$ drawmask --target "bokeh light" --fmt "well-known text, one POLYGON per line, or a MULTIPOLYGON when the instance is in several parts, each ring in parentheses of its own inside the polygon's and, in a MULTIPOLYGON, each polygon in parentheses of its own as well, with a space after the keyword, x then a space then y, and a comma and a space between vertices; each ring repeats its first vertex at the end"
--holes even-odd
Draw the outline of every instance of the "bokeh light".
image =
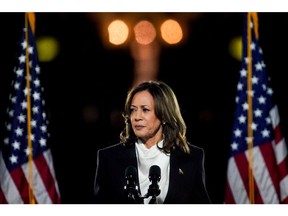
POLYGON ((56 57, 59 53, 59 48, 60 46, 58 41, 53 37, 46 36, 40 38, 36 40, 38 55, 39 61, 44 62, 49 62, 55 59, 56 57))
POLYGON ((108 28, 109 42, 112 44, 116 45, 120 45, 124 43, 127 39, 129 34, 129 30, 128 27, 124 21, 120 20, 114 20, 109 24, 108 28))
POLYGON ((179 43, 182 39, 183 37, 183 33, 182 29, 180 25, 177 21, 170 19, 162 23, 161 28, 160 26, 161 35, 164 41, 168 43, 169 44, 175 44, 179 43))
POLYGON ((140 44, 145 45, 149 44, 153 42, 156 36, 156 32, 155 28, 152 23, 146 20, 142 20, 135 25, 134 29, 135 37, 136 41, 140 44))

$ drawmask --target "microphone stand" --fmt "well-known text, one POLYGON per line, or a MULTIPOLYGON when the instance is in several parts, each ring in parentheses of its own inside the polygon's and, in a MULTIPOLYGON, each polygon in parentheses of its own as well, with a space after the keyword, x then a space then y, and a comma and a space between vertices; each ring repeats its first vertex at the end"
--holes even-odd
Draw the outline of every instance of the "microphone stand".
POLYGON ((136 187, 135 189, 130 191, 127 196, 128 196, 128 199, 131 200, 131 205, 132 203, 137 204, 144 204, 144 199, 146 199, 150 197, 151 195, 151 201, 150 199, 149 204, 156 204, 156 197, 160 194, 160 190, 158 184, 150 184, 147 194, 144 194, 146 195, 142 197, 136 187))
POLYGON ((151 201, 150 199, 149 204, 156 204, 156 198, 160 193, 159 184, 158 186, 157 182, 153 181, 152 182, 149 187, 148 190, 147 197, 152 196, 151 201))
POLYGON ((128 200, 129 200, 131 204, 144 204, 144 197, 141 197, 140 192, 139 194, 138 189, 137 185, 136 188, 130 187, 125 186, 124 188, 127 192, 127 194, 128 200))
POLYGON ((152 196, 151 201, 150 199, 149 204, 156 204, 156 196, 152 196))

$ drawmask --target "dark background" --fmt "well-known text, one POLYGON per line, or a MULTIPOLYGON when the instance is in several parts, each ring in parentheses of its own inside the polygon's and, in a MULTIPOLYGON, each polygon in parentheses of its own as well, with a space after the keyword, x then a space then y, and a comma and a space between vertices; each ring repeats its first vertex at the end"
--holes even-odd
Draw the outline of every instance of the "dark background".
MULTIPOLYGON (((131 86, 133 78, 134 62, 128 46, 113 48, 104 45, 101 35, 101 24, 109 14, 103 12, 94 14, 88 13, 66 13, 36 13, 36 38, 47 35, 57 38, 60 45, 60 54, 51 62, 40 62, 42 74, 41 83, 45 90, 45 99, 48 113, 51 146, 55 169, 61 195, 62 203, 83 204, 92 202, 94 177, 96 166, 96 153, 99 148, 113 144, 119 141, 119 133, 123 126, 121 114, 127 92, 131 86)), ((206 154, 205 162, 207 187, 213 203, 223 203, 225 187, 227 161, 229 156, 230 137, 232 129, 235 96, 240 62, 232 57, 229 53, 229 43, 232 38, 243 35, 243 13, 219 13, 132 13, 128 14, 135 19, 146 19, 156 23, 158 17, 173 18, 184 21, 187 28, 185 32, 186 38, 184 42, 177 46, 169 46, 161 45, 158 74, 157 78, 169 84, 174 90, 178 98, 188 128, 187 133, 188 140, 192 143, 203 148, 206 154)), ((285 29, 288 24, 288 13, 269 13, 258 13, 260 41, 263 51, 267 70, 271 77, 275 99, 279 109, 283 135, 287 137, 288 118, 287 113, 287 91, 288 33, 285 29)), ((24 13, 0 13, 1 31, 0 35, 1 47, 0 55, 1 59, 0 70, 0 122, 4 127, 4 121, 17 47, 24 19, 24 13)), ((128 15, 124 13, 118 13, 119 17, 128 15)), ((1 140, 4 133, 0 132, 1 140)))

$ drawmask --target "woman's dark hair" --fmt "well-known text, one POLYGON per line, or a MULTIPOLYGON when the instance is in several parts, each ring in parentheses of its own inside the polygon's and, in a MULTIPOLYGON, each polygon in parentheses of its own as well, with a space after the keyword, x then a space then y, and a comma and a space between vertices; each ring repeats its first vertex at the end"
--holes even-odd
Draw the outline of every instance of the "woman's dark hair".
POLYGON ((181 114, 180 108, 176 97, 173 91, 166 83, 159 81, 146 81, 133 88, 128 92, 125 104, 123 116, 125 120, 125 126, 123 130, 120 134, 120 139, 123 144, 126 145, 133 143, 137 140, 137 138, 132 128, 130 120, 130 111, 132 100, 136 93, 143 91, 148 91, 152 96, 154 100, 155 106, 155 113, 158 119, 162 122, 163 130, 163 135, 164 139, 163 148, 159 148, 166 153, 170 153, 172 149, 174 149, 175 145, 180 147, 180 149, 187 153, 190 151, 186 137, 186 125, 181 114))

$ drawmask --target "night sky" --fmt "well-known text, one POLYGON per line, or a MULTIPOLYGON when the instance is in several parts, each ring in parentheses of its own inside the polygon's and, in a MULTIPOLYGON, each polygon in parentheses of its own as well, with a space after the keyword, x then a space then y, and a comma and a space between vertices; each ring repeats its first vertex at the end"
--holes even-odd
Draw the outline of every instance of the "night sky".
MULTIPOLYGON (((104 45, 101 35, 101 21, 108 17, 106 12, 99 13, 94 16, 87 13, 46 13, 36 13, 36 39, 47 35, 55 37, 59 41, 60 49, 59 55, 51 62, 40 62, 42 74, 41 81, 45 91, 45 99, 49 122, 50 140, 55 169, 61 195, 62 203, 78 204, 83 203, 92 203, 94 178, 96 166, 96 153, 99 148, 114 144, 119 141, 119 134, 124 125, 121 115, 127 92, 131 86, 133 78, 134 62, 128 45, 113 49, 104 45), (91 17, 98 17, 97 21, 91 17)), ((187 27, 185 41, 177 46, 166 46, 161 44, 159 60, 158 79, 164 81, 173 88, 178 98, 187 127, 187 138, 193 144, 204 148, 206 155, 205 163, 207 188, 213 203, 223 203, 224 198, 227 162, 229 156, 236 91, 240 62, 232 57, 229 53, 229 43, 231 39, 242 35, 244 18, 242 13, 218 13, 130 13, 137 19, 146 19, 156 23, 158 17, 167 17, 182 20, 187 27)), ((268 72, 271 76, 275 99, 279 109, 283 135, 287 137, 288 122, 287 85, 288 34, 286 28, 288 24, 288 13, 269 13, 258 13, 260 42, 268 72)), ((4 127, 4 122, 17 46, 24 20, 24 13, 0 13, 0 17, 2 30, 0 36, 1 43, 0 116, 1 127, 4 127)), ((126 13, 119 13, 120 18, 126 13)))

